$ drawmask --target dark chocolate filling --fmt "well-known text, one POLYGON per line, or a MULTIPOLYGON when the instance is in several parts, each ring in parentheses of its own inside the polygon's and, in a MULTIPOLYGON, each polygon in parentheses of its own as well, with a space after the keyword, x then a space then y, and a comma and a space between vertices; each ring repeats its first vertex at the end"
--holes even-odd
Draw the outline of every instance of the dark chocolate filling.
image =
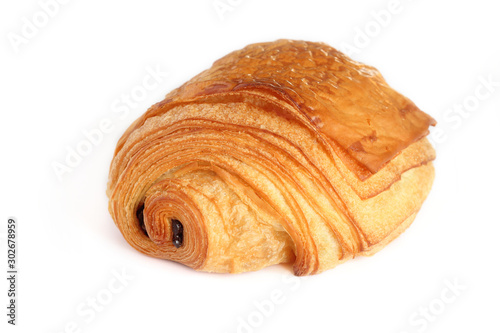
POLYGON ((173 245, 178 249, 181 245, 182 247, 183 239, 183 226, 181 222, 180 221, 176 219, 172 219, 171 221, 172 239, 173 245))
POLYGON ((139 222, 139 224, 144 234, 149 237, 144 222, 144 204, 141 204, 138 208, 136 212, 136 216, 139 222))

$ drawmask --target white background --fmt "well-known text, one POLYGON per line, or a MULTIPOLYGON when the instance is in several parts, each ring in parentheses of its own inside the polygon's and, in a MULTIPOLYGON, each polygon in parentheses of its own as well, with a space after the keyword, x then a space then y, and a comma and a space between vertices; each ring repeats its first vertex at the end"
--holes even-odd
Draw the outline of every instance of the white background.
POLYGON ((446 332, 500 332, 499 246, 500 216, 499 172, 500 80, 499 10, 491 0, 460 1, 402 0, 382 26, 373 15, 392 8, 389 1, 299 1, 221 0, 231 8, 219 15, 212 0, 188 1, 73 0, 61 5, 44 26, 16 46, 11 41, 14 35, 23 38, 23 27, 37 17, 44 24, 39 1, 2 1, 0 9, 1 211, 1 271, 6 272, 6 226, 9 215, 17 218, 19 239, 18 326, 6 325, 7 285, 5 277, 0 284, 1 326, 11 332, 233 332, 446 332), (295 279, 287 267, 273 267, 257 272, 234 275, 201 274, 178 264, 147 257, 133 250, 124 240, 107 212, 106 182, 108 169, 116 142, 125 129, 153 103, 227 53, 253 42, 270 41, 281 38, 322 41, 341 49, 351 44, 353 58, 378 68, 390 84, 439 121, 435 144, 437 152, 435 186, 414 223, 404 234, 372 258, 358 258, 320 275, 295 279), (60 182, 53 169, 54 162, 64 163, 68 149, 75 149, 85 138, 83 131, 95 130, 103 119, 109 119, 113 128, 60 182), (122 118, 111 110, 115 102, 141 85, 150 68, 170 73, 122 118), (87 304, 94 296, 106 303, 96 311, 87 304), (130 279, 122 285, 113 278, 124 271, 130 279), (275 293, 281 294, 280 304, 268 305, 275 293), (484 79, 496 82, 492 87, 484 86, 484 79), (460 284, 459 290, 449 290, 449 284, 460 284), (360 35, 368 29, 367 39, 360 35))

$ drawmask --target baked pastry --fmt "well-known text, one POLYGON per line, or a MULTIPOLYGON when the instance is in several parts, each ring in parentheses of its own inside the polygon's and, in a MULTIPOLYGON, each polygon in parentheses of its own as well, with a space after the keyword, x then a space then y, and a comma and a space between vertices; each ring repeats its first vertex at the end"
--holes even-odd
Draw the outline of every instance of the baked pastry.
POLYGON ((278 263, 291 263, 296 276, 322 272, 358 255, 369 255, 375 253, 404 231, 410 225, 430 190, 434 175, 432 161, 436 154, 426 137, 435 120, 420 110, 408 99, 390 88, 376 69, 352 60, 333 48, 321 43, 286 40, 249 45, 216 61, 211 68, 201 73, 170 93, 133 123, 119 140, 110 169, 108 186, 109 212, 128 243, 146 255, 172 260, 201 271, 234 273, 257 270, 278 263))

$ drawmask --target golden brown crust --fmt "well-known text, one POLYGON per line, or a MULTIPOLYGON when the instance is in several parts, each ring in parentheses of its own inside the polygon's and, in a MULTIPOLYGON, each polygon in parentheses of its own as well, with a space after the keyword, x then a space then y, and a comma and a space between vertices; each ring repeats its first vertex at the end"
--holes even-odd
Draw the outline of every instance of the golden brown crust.
POLYGON ((182 86, 168 94, 164 101, 151 109, 145 114, 132 130, 140 126, 149 117, 157 115, 180 103, 190 103, 200 98, 204 101, 207 96, 235 92, 257 93, 266 97, 274 96, 283 103, 289 103, 299 115, 304 117, 319 131, 347 151, 347 155, 366 168, 365 173, 359 173, 359 177, 367 177, 366 172, 375 173, 403 149, 427 135, 429 126, 435 124, 435 120, 417 108, 414 103, 388 86, 384 79, 375 68, 354 61, 327 44, 285 40, 280 40, 272 43, 253 44, 231 53, 215 62, 212 67, 196 76, 182 86))
POLYGON ((411 221, 426 197, 432 184, 434 151, 425 137, 434 120, 420 110, 410 101, 390 88, 375 69, 353 61, 334 49, 323 44, 281 40, 276 42, 250 45, 215 62, 214 66, 167 95, 165 100, 155 105, 129 127, 118 143, 110 170, 108 189, 111 215, 127 241, 140 251, 152 256, 174 260, 199 270, 219 272, 239 272, 259 269, 273 264, 293 262, 296 275, 314 274, 323 271, 359 254, 367 254, 378 250, 399 234, 411 221), (184 227, 184 243, 177 249, 172 243, 172 220, 180 220, 184 227), (136 211, 143 205, 146 234, 142 232, 136 211))

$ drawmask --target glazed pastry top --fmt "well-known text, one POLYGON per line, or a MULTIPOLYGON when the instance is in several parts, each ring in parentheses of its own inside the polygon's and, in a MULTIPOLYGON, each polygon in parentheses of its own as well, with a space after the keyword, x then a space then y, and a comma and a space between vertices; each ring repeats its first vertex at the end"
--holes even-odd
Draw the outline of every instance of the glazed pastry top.
MULTIPOLYGON (((261 93, 274 96, 281 101, 285 101, 295 108, 313 124, 320 133, 332 140, 346 151, 348 156, 372 174, 378 171, 401 151, 428 134, 428 127, 435 124, 435 120, 421 110, 411 101, 391 88, 383 78, 377 69, 352 60, 340 52, 325 44, 301 41, 280 40, 276 42, 253 44, 231 53, 215 62, 212 67, 196 76, 182 86, 170 93, 158 109, 164 110, 181 102, 193 101, 198 96, 205 98, 209 95, 232 92, 261 93)), ((155 112, 147 112, 146 117, 156 115, 155 112)), ((363 174, 358 173, 359 178, 367 178, 363 174)))

